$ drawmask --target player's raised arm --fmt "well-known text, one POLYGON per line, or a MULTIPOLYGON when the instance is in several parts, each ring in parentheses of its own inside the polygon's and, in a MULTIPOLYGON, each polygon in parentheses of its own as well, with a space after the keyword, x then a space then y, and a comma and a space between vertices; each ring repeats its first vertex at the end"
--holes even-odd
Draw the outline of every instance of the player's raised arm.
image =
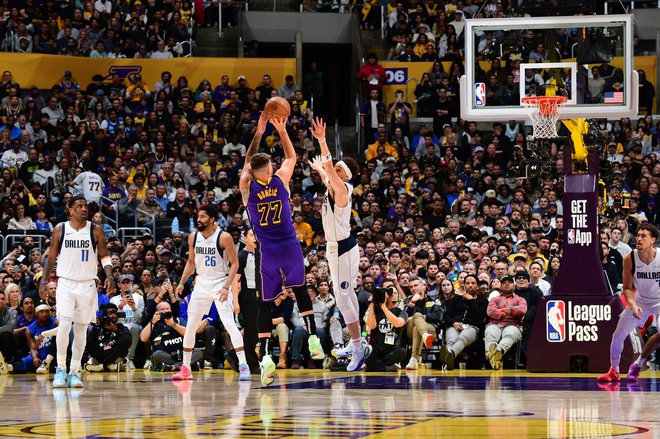
POLYGON ((253 155, 258 152, 262 137, 265 131, 268 121, 266 114, 262 112, 258 121, 257 128, 254 136, 246 153, 244 165, 239 180, 239 188, 241 192, 243 203, 246 207, 249 196, 249 187, 252 177, 250 162, 253 155))
POLYGON ((310 130, 319 143, 321 151, 321 156, 320 161, 316 159, 309 164, 323 176, 323 172, 318 169, 320 165, 327 176, 327 182, 324 178, 324 182, 329 189, 334 200, 338 207, 345 207, 348 201, 348 190, 345 184, 338 174, 333 165, 330 151, 328 147, 325 135, 326 131, 326 125, 322 118, 316 118, 312 123, 310 130))
POLYGON ((291 178, 293 174, 295 165, 297 160, 295 150, 286 129, 286 118, 278 119, 273 118, 270 121, 278 132, 280 136, 285 155, 285 158, 276 174, 282 179, 284 185, 288 187, 291 178))

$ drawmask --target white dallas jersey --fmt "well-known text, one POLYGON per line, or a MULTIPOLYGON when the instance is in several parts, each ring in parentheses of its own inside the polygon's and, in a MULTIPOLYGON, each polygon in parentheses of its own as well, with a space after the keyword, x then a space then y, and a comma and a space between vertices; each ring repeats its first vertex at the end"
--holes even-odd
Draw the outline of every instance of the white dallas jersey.
POLYGON ((352 212, 352 197, 353 189, 352 185, 345 183, 348 190, 348 195, 346 207, 341 208, 336 205, 328 190, 326 192, 323 203, 323 207, 322 222, 326 240, 330 242, 337 242, 348 238, 351 232, 350 223, 352 212))
POLYGON ((633 261, 633 282, 636 292, 636 301, 641 306, 655 306, 660 305, 660 250, 655 248, 655 258, 648 265, 640 260, 637 249, 632 251, 633 261))
POLYGON ((76 231, 69 221, 61 223, 61 232, 59 254, 57 261, 57 276, 66 279, 74 281, 87 281, 92 280, 97 276, 98 270, 97 259, 97 244, 94 237, 93 230, 93 224, 88 221, 84 227, 76 231))
POLYGON ((205 280, 219 280, 223 279, 227 276, 229 269, 229 262, 225 253, 222 249, 220 243, 220 237, 222 232, 220 228, 216 228, 215 232, 209 238, 204 238, 203 234, 199 231, 195 233, 194 244, 195 261, 197 274, 205 280))

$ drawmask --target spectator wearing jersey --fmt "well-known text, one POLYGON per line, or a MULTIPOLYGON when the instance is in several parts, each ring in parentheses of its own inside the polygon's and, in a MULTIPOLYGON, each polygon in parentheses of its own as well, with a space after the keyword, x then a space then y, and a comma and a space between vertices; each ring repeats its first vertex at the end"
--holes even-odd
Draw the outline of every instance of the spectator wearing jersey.
POLYGON ((29 354, 11 366, 13 373, 47 373, 55 354, 55 345, 53 335, 43 335, 44 332, 52 330, 58 325, 56 319, 50 315, 51 308, 47 304, 42 304, 36 307, 35 312, 37 320, 28 327, 25 334, 28 342, 29 354))
POLYGON ((99 175, 92 171, 96 166, 90 161, 87 165, 86 171, 79 174, 75 177, 73 181, 68 182, 69 186, 74 187, 79 190, 89 203, 95 203, 100 206, 100 202, 105 186, 103 180, 99 175))

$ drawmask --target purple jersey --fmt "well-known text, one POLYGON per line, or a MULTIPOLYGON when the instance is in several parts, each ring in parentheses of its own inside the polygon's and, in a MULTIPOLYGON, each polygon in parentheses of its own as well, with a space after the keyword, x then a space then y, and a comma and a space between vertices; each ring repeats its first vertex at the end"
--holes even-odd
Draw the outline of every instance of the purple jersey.
POLYGON ((296 233, 293 224, 290 206, 288 189, 276 174, 267 182, 253 180, 250 185, 250 192, 247 205, 248 214, 257 239, 260 243, 271 243, 292 240, 297 242, 296 233))

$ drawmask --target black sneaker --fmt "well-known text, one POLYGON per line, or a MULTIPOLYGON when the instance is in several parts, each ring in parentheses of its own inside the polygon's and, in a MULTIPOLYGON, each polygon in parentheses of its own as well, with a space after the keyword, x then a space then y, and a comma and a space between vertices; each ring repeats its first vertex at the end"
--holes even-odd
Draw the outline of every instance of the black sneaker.
POLYGON ((399 367, 395 364, 396 365, 386 366, 384 367, 384 371, 387 372, 397 372, 399 371, 399 367))
POLYGON ((446 364, 447 368, 447 370, 454 370, 455 356, 453 352, 449 350, 448 349, 445 358, 444 363, 446 364))

